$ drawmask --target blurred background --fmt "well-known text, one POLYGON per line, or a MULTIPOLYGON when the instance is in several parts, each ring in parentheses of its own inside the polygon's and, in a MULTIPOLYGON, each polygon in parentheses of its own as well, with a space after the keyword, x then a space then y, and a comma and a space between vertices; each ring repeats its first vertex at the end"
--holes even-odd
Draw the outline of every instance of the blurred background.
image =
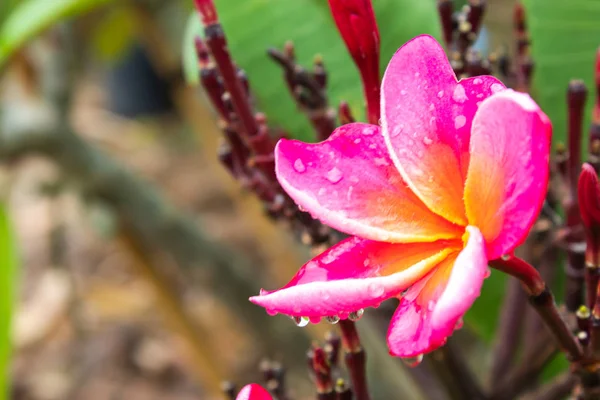
MULTIPOLYGON (((284 316, 271 317, 246 300, 261 288, 273 289, 286 283, 310 255, 310 249, 284 225, 271 222, 256 198, 231 177, 218 161, 217 150, 221 134, 216 118, 199 86, 193 38, 202 28, 189 0, 0 0, 0 346, 0 386, 8 391, 5 398, 41 400, 80 399, 220 399, 223 379, 240 385, 262 380, 259 363, 266 358, 282 363, 288 371, 288 385, 297 400, 315 397, 306 370, 305 350, 333 327, 324 323, 300 328, 284 316)), ((332 22, 326 0, 215 0, 234 58, 246 72, 259 109, 265 112, 270 124, 301 140, 315 140, 305 116, 296 110, 277 65, 266 57, 266 49, 294 40, 298 61, 308 66, 319 53, 329 73, 329 103, 334 106, 346 99, 360 120, 364 116, 359 77, 332 22)), ((570 77, 592 81, 595 51, 600 39, 600 8, 593 1, 573 1, 573 7, 557 0, 533 1, 528 4, 536 72, 533 93, 554 122, 556 134, 564 136, 564 90, 570 77)), ((385 343, 386 306, 358 323, 367 352, 375 398, 421 398, 414 374, 388 355, 385 343)), ((382 68, 397 48, 416 34, 428 33, 441 37, 434 0, 373 0, 382 36, 382 68)), ((485 349, 491 345, 505 280, 493 274, 458 336, 477 372, 488 362, 485 349)), ((478 49, 484 53, 500 49, 513 52, 512 0, 490 0, 478 49)))

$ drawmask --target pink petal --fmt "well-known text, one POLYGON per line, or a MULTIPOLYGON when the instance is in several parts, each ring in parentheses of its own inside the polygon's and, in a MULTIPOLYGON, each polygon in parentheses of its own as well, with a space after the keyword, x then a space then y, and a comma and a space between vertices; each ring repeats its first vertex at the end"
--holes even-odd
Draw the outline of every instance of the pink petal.
POLYGON ((261 292, 261 295, 250 298, 253 303, 265 307, 269 313, 281 313, 293 316, 322 317, 347 314, 362 308, 379 305, 382 301, 395 296, 421 278, 450 253, 460 247, 460 241, 441 241, 430 243, 395 244, 371 241, 353 237, 343 241, 329 249, 303 266, 292 280, 282 289, 271 292, 261 292))
POLYGON ((268 392, 258 384, 250 384, 243 387, 237 396, 235 400, 271 400, 272 398, 268 392))
POLYGON ((389 63, 382 82, 382 98, 381 113, 383 133, 392 157, 402 176, 415 193, 431 210, 453 222, 464 226, 467 222, 462 198, 469 159, 468 149, 472 121, 480 102, 495 92, 505 88, 501 82, 490 76, 481 76, 462 80, 457 83, 455 75, 442 47, 432 37, 424 35, 411 40, 398 50, 389 63))
POLYGON ((487 257, 493 259, 511 251, 525 239, 541 208, 546 194, 549 170, 549 156, 552 125, 548 118, 528 95, 512 91, 506 90, 484 101, 474 119, 470 148, 471 158, 465 189, 465 203, 469 224, 476 226, 480 229, 487 243, 487 257))
POLYGON ((407 187, 390 158, 379 127, 360 123, 352 123, 338 128, 327 141, 316 144, 310 144, 289 140, 281 140, 276 147, 276 172, 279 181, 288 194, 301 206, 326 224, 341 231, 368 239, 391 242, 431 241, 444 238, 461 237, 463 229, 432 213, 407 187))
POLYGON ((445 343, 447 339, 461 322, 461 318, 471 306, 480 293, 483 281, 488 274, 487 259, 485 253, 485 246, 482 235, 477 228, 469 226, 467 230, 469 238, 465 247, 460 253, 449 256, 443 261, 428 275, 409 289, 401 300, 390 324, 387 341, 392 355, 403 357, 413 357, 431 351, 445 343))

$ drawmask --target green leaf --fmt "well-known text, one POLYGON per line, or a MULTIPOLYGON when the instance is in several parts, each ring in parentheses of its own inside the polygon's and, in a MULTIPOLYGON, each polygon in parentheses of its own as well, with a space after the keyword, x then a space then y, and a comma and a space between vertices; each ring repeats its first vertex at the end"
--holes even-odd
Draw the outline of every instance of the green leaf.
POLYGON ((475 302, 464 318, 467 325, 471 329, 487 343, 491 343, 495 335, 506 286, 508 280, 505 274, 493 269, 490 277, 485 280, 482 289, 480 297, 475 302))
POLYGON ((15 249, 14 237, 5 204, 0 203, 0 400, 9 399, 9 381, 11 346, 11 321, 16 283, 17 265, 17 259, 15 249))
POLYGON ((2 23, 0 27, 0 66, 5 62, 10 55, 27 41, 51 25, 62 19, 81 14, 89 11, 96 7, 106 4, 115 0, 24 0, 19 2, 2 23))
POLYGON ((593 105, 593 76, 596 51, 600 43, 600 3, 588 0, 526 0, 527 17, 532 43, 531 55, 535 63, 534 80, 534 94, 541 107, 549 116, 553 123, 555 140, 564 141, 566 136, 567 112, 566 99, 566 90, 570 79, 583 79, 591 93, 588 97, 588 103, 586 109, 586 121, 589 121, 591 109, 593 105))
MULTIPOLYGON (((228 39, 230 50, 235 60, 248 74, 253 91, 257 95, 260 107, 275 124, 283 127, 294 137, 306 140, 313 139, 313 133, 304 116, 298 112, 284 84, 279 67, 268 59, 265 52, 268 47, 282 47, 286 41, 291 40, 295 43, 298 61, 309 68, 315 54, 321 54, 329 74, 328 82, 329 98, 332 106, 336 106, 342 100, 348 101, 357 117, 363 120, 364 112, 361 84, 358 73, 336 28, 325 0, 282 1, 278 0, 216 0, 219 15, 228 39)), ((374 4, 382 41, 381 64, 383 70, 396 50, 410 38, 426 32, 440 38, 438 17, 434 0, 376 0, 374 4)), ((200 32, 200 24, 197 17, 191 16, 184 44, 184 66, 188 80, 197 83, 198 75, 193 43, 194 34, 200 32)))

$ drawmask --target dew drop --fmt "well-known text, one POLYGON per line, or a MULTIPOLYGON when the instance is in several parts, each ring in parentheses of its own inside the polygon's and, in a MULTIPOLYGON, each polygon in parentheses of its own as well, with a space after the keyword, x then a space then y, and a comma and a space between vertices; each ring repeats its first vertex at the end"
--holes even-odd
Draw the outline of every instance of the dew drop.
POLYGON ((444 95, 444 91, 442 90, 440 91, 439 91, 437 95, 439 97, 437 98, 442 98, 444 95))
POLYGON ((317 316, 311 316, 310 318, 309 316, 309 321, 314 324, 318 324, 321 320, 321 317, 317 316))
POLYGON ((426 145, 431 145, 433 143, 432 139, 426 136, 423 139, 423 143, 426 145))
POLYGON ((348 318, 349 320, 353 321, 357 321, 362 317, 364 313, 364 309, 359 309, 359 310, 349 313, 348 318))
POLYGON ((496 93, 500 91, 504 90, 504 86, 498 83, 493 83, 490 88, 492 92, 492 93, 496 93))
POLYGON ((327 172, 326 177, 331 183, 335 184, 341 181, 343 177, 343 173, 336 167, 333 168, 327 172))
POLYGON ((368 136, 372 135, 376 132, 376 128, 368 127, 362 131, 362 134, 368 136))
POLYGON ((482 84, 483 80, 482 82, 482 79, 478 78, 476 78, 473 80, 473 84, 477 85, 482 84))
POLYGON ((423 360, 423 354, 420 354, 414 357, 410 357, 402 358, 403 363, 409 367, 413 368, 419 365, 423 360))
POLYGON ((375 143, 372 143, 368 145, 369 149, 373 150, 377 148, 375 147, 377 147, 375 143))
POLYGON ((385 290, 383 286, 380 284, 376 283, 372 283, 368 285, 368 291, 370 296, 375 297, 379 297, 383 295, 385 290))
POLYGON ((321 257, 319 261, 323 264, 327 265, 333 262, 336 258, 334 252, 328 252, 322 257, 321 257))
POLYGON ((414 76, 418 78, 420 76, 420 72, 415 72, 414 76))
POLYGON ((363 265, 366 267, 370 265, 370 261, 369 259, 365 259, 363 262, 363 265))
POLYGON ((464 103, 467 99, 467 95, 466 95, 464 87, 461 85, 457 85, 454 91, 453 96, 453 100, 459 103, 464 103))
POLYGON ((505 254, 501 256, 501 259, 505 261, 511 260, 509 259, 511 258, 509 254, 505 254))
POLYGON ((359 144, 361 142, 361 138, 357 138, 353 141, 355 144, 359 144))
POLYGON ((271 316, 274 316, 278 314, 278 312, 271 309, 266 309, 267 314, 271 316))
POLYGON ((321 196, 325 194, 326 190, 325 188, 321 187, 320 189, 319 187, 318 194, 320 196, 321 196))
POLYGON ((491 269, 488 267, 487 267, 485 272, 484 275, 484 279, 488 278, 491 274, 491 269))
POLYGON ((303 162, 299 157, 298 159, 296 159, 293 165, 295 171, 299 173, 302 173, 306 171, 306 168, 303 162))
POLYGON ((464 326, 464 322, 462 318, 459 318, 456 323, 455 326, 454 330, 459 330, 464 326))
POLYGON ((327 322, 331 324, 336 324, 340 321, 340 317, 336 315, 332 316, 329 316, 325 317, 326 322, 327 322))
POLYGON ((297 326, 300 327, 304 327, 308 325, 310 321, 308 317, 301 317, 296 316, 292 317, 292 319, 297 326))
POLYGON ((432 300, 431 299, 428 303, 427 308, 428 311, 433 311, 435 307, 435 302, 432 300))
POLYGON ((384 158, 377 157, 373 159, 375 160, 374 161, 375 165, 380 166, 387 166, 389 165, 388 161, 384 158))
POLYGON ((406 95, 407 93, 407 91, 406 90, 402 90, 400 91, 401 95, 406 95))
POLYGON ((464 115, 460 115, 455 118, 454 123, 455 129, 459 129, 466 125, 466 118, 464 115))

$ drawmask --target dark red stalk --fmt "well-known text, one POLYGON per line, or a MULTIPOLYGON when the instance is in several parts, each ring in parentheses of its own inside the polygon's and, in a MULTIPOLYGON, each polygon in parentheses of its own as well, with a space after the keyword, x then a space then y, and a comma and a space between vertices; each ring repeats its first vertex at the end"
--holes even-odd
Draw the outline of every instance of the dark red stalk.
POLYGON ((577 200, 577 184, 582 162, 581 157, 582 133, 583 117, 587 94, 587 90, 582 80, 572 80, 569 84, 567 92, 568 118, 568 143, 569 149, 568 170, 569 182, 572 198, 577 200))
POLYGON ((355 119, 352 113, 348 103, 344 101, 342 101, 339 105, 338 112, 338 116, 339 120, 342 125, 350 123, 355 122, 355 119))
POLYGON ((339 322, 340 329, 342 334, 342 344, 345 353, 344 356, 346 365, 350 375, 356 400, 370 400, 370 396, 368 390, 366 375, 366 354, 361 345, 357 330, 354 322, 346 319, 339 322))
POLYGON ((490 261, 490 265, 495 268, 516 277, 520 280, 529 296, 529 302, 544 321, 559 344, 573 362, 582 358, 582 351, 577 341, 558 312, 553 296, 546 286, 539 273, 535 268, 521 259, 513 256, 507 256, 502 258, 490 261))
POLYGON ((378 124, 380 115, 380 88, 379 67, 380 39, 378 27, 376 22, 371 0, 329 0, 329 5, 337 27, 348 50, 359 70, 362 81, 367 108, 367 120, 373 124, 378 124))
POLYGON ((449 49, 453 41, 454 23, 453 15, 454 9, 454 5, 452 0, 438 0, 437 6, 438 8, 438 13, 440 17, 440 21, 442 26, 442 30, 445 44, 447 49, 449 49))

